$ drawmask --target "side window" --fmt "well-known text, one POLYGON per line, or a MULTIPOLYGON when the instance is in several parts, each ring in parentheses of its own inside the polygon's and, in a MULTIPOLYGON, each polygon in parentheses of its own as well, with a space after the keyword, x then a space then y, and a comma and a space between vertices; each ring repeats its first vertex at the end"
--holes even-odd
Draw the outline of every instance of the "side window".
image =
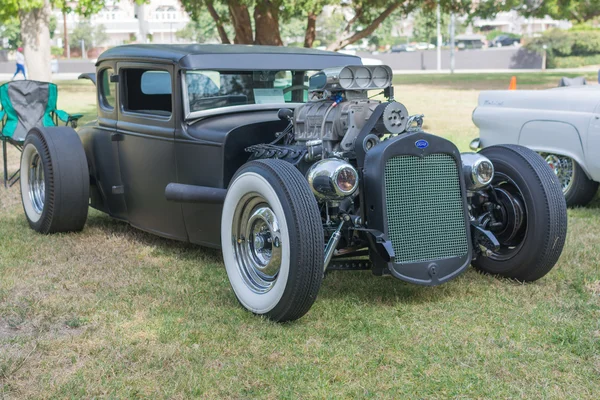
POLYGON ((115 105, 116 99, 115 100, 116 89, 116 83, 110 83, 110 76, 114 74, 113 68, 108 68, 100 71, 100 76, 98 80, 100 97, 101 105, 105 108, 113 110, 115 105))
POLYGON ((124 85, 125 95, 123 99, 123 106, 124 110, 142 113, 165 116, 170 116, 172 109, 172 86, 170 73, 166 71, 133 68, 129 69, 124 69, 124 85))

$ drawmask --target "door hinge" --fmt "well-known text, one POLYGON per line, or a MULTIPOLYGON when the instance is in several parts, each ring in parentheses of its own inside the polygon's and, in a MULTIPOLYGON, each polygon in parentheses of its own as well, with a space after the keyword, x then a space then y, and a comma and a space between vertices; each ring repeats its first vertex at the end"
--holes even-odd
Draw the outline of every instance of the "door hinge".
POLYGON ((112 134, 111 135, 111 141, 115 142, 122 141, 123 141, 124 137, 124 135, 120 133, 114 133, 112 134))
POLYGON ((124 194, 124 186, 122 185, 120 186, 112 186, 112 194, 124 194))
POLYGON ((109 79, 111 83, 118 83, 119 81, 119 75, 115 74, 111 75, 109 79))

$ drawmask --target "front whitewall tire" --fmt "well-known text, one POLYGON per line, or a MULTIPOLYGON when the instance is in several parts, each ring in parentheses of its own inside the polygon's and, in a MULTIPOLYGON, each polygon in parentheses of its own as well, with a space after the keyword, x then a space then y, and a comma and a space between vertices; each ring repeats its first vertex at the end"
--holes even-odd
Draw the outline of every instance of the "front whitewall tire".
POLYGON ((222 245, 224 262, 231 285, 240 303, 249 310, 257 314, 264 314, 272 310, 279 302, 283 295, 289 274, 290 261, 289 246, 289 236, 282 205, 274 190, 263 177, 252 171, 238 176, 230 186, 224 204, 222 219, 222 245), (237 206, 244 196, 254 191, 265 199, 273 210, 280 224, 280 231, 282 255, 280 268, 278 276, 272 288, 264 294, 256 293, 244 282, 241 271, 235 256, 233 232, 234 217, 237 206))
POLYGON ((305 178, 295 167, 285 161, 268 159, 249 162, 241 167, 232 180, 225 199, 222 216, 221 237, 224 264, 234 293, 242 306, 253 313, 281 322, 298 319, 308 311, 316 299, 323 277, 324 249, 324 236, 322 222, 318 206, 305 178))

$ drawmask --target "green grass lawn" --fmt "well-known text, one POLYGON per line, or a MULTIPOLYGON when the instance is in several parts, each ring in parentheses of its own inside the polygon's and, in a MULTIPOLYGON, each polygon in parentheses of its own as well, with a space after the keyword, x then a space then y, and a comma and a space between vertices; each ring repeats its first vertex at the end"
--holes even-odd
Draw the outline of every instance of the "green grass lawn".
MULTIPOLYGON (((83 233, 40 236, 28 228, 20 203, 18 186, 0 194, 0 398, 259 398, 509 398, 598 399, 600 390, 600 203, 597 199, 590 208, 569 210, 569 232, 564 252, 553 272, 534 284, 522 284, 479 274, 471 269, 456 280, 435 288, 408 285, 392 278, 373 277, 370 272, 337 272, 327 275, 315 304, 307 315, 295 323, 277 324, 247 313, 238 304, 230 288, 219 251, 156 238, 92 210, 83 233)), ((477 97, 481 82, 471 75, 460 83, 441 79, 428 85, 429 76, 398 77, 396 96, 413 113, 425 113, 426 129, 455 141, 464 150, 477 132, 470 119, 477 97)), ((96 111, 90 83, 59 83, 59 106, 70 112, 87 112, 89 121, 96 111)), ((529 75, 533 87, 546 87, 552 80, 529 75)), ((10 152, 11 168, 17 168, 18 153, 10 152)))

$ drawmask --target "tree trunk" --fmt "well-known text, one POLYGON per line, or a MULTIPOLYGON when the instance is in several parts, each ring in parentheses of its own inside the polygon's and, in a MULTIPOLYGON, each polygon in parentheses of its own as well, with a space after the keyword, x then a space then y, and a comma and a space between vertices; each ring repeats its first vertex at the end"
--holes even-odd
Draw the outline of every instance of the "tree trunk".
POLYGON ((227 2, 235 33, 234 42, 236 44, 253 44, 253 37, 252 26, 248 7, 240 2, 240 0, 230 0, 227 2))
POLYGON ((207 10, 208 8, 209 13, 215 22, 216 26, 220 39, 223 44, 230 44, 230 41, 226 32, 223 24, 220 17, 217 12, 214 6, 213 2, 206 2, 207 10))
MULTIPOLYGON (((139 35, 137 39, 137 43, 148 43, 148 28, 146 18, 146 3, 134 3, 134 9, 136 16, 138 20, 138 27, 139 35)), ((91 47, 91 43, 87 45, 91 47)))
POLYGON ((279 23, 278 19, 279 15, 278 3, 268 0, 257 0, 254 11, 255 33, 256 33, 254 43, 260 45, 267 45, 282 46, 283 44, 280 34, 279 23))
POLYGON ((307 18, 307 25, 305 33, 304 47, 309 48, 313 46, 314 41, 316 37, 316 24, 317 14, 313 11, 309 11, 307 18))
POLYGON ((51 81, 51 51, 49 27, 49 22, 51 9, 49 0, 44 0, 43 5, 39 8, 34 8, 27 12, 19 11, 19 16, 24 53, 26 63, 28 79, 43 81, 51 81))
POLYGON ((328 46, 327 50, 333 51, 337 51, 351 44, 372 34, 376 29, 388 16, 402 5, 404 1, 398 1, 388 6, 377 18, 376 18, 367 26, 362 30, 355 33, 351 35, 349 35, 349 29, 345 29, 348 33, 344 35, 339 39, 333 43, 328 46))

